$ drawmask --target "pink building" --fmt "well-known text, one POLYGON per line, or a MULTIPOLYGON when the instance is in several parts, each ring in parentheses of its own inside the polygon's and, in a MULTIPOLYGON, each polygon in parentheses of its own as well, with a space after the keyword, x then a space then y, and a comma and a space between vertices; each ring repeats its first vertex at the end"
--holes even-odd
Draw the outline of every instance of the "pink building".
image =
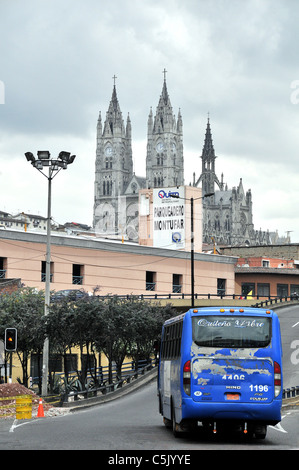
MULTIPOLYGON (((190 251, 167 249, 114 240, 107 240, 89 236, 70 236, 66 234, 58 234, 54 232, 51 236, 51 290, 74 289, 81 288, 91 293, 97 288, 97 295, 116 294, 168 294, 174 292, 190 294, 190 251)), ((45 289, 45 272, 46 234, 27 231, 7 230, 0 230, 0 277, 4 279, 20 279, 24 285, 41 289, 45 289)), ((194 272, 195 276, 195 294, 215 294, 220 293, 233 294, 235 289, 235 281, 234 266, 236 259, 230 256, 209 254, 195 252, 194 272)))

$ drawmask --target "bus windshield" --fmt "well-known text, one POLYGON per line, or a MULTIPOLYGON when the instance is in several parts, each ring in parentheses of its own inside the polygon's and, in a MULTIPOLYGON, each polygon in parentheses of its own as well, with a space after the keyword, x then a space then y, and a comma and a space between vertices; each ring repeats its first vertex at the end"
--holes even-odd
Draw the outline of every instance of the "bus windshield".
POLYGON ((263 317, 243 316, 216 316, 196 316, 192 317, 193 337, 193 341, 199 346, 233 348, 259 348, 268 346, 271 339, 271 319, 263 317))

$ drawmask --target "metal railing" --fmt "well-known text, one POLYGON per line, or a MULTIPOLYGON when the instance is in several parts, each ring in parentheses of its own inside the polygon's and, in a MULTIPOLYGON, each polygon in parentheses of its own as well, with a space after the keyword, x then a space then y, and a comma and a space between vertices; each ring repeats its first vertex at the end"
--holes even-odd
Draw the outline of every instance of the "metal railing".
MULTIPOLYGON (((283 302, 288 301, 295 300, 299 301, 299 296, 294 295, 286 296, 276 296, 254 295, 228 294, 223 294, 197 293, 193 295, 195 300, 229 299, 234 300, 260 300, 260 303, 264 303, 266 305, 270 304, 283 302)), ((105 299, 113 297, 121 299, 132 299, 149 300, 182 299, 191 299, 192 295, 188 293, 176 292, 160 294, 155 293, 151 294, 130 294, 116 295, 112 294, 104 295, 95 295, 100 299, 105 299)))
POLYGON ((73 275, 72 278, 72 284, 81 285, 83 284, 83 276, 79 276, 73 275))
POLYGON ((118 373, 115 365, 112 366, 112 371, 109 372, 109 366, 101 367, 97 368, 96 373, 96 381, 90 373, 88 376, 84 388, 79 384, 79 380, 77 379, 75 384, 68 389, 66 389, 62 397, 62 402, 68 402, 104 395, 113 392, 141 376, 152 369, 156 366, 156 360, 152 359, 151 361, 139 361, 137 367, 131 362, 123 364, 120 376, 118 373), (109 376, 112 375, 112 380, 110 383, 109 376))
POLYGON ((154 291, 155 289, 156 283, 154 282, 146 282, 146 290, 149 291, 154 291))
MULTIPOLYGON (((42 272, 41 275, 41 282, 46 282, 46 273, 42 272)), ((50 273, 50 282, 53 282, 53 273, 50 273)))
POLYGON ((172 292, 175 293, 181 293, 182 287, 182 285, 178 284, 173 284, 173 287, 172 292))
POLYGON ((294 398, 298 396, 299 396, 299 386, 295 386, 297 387, 294 387, 283 389, 282 397, 283 399, 290 398, 294 398))
MULTIPOLYGON (((291 295, 292 296, 278 297, 269 297, 269 298, 256 303, 257 304, 251 305, 254 307, 265 307, 267 306, 284 302, 293 301, 299 301, 299 299, 297 296, 295 297, 291 295)), ((257 300, 259 300, 258 297, 257 300)))
MULTIPOLYGON (((100 396, 112 392, 136 379, 140 376, 153 369, 156 365, 156 359, 138 361, 137 365, 132 361, 123 364, 120 373, 117 369, 116 365, 108 366, 100 366, 95 369, 91 369, 88 373, 84 385, 80 380, 77 372, 69 372, 67 375, 63 372, 54 373, 51 380, 52 384, 52 398, 59 399, 60 404, 81 399, 86 399, 92 397, 100 396)), ((35 388, 38 383, 38 377, 34 377, 32 381, 33 382, 31 388, 35 388)))

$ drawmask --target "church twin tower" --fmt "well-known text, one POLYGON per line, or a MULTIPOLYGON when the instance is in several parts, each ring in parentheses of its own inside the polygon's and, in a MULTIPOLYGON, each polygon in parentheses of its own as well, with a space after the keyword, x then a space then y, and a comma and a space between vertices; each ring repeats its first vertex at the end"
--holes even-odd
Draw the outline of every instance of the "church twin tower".
MULTIPOLYGON (((119 104, 114 80, 112 96, 104 123, 100 113, 97 126, 97 141, 95 173, 93 224, 96 234, 104 236, 114 236, 138 241, 139 190, 147 188, 170 188, 184 185, 183 125, 180 110, 176 118, 173 112, 166 84, 166 71, 164 70, 164 78, 162 90, 155 115, 150 109, 147 128, 146 177, 137 177, 134 172, 132 153, 132 132, 129 114, 125 124, 119 104)), ((209 119, 208 119, 202 155, 202 166, 199 178, 193 177, 193 185, 198 186, 201 182, 203 195, 211 192, 215 195, 203 201, 203 242, 210 244, 212 240, 220 244, 228 245, 251 244, 269 244, 269 233, 254 230, 252 218, 252 198, 250 189, 245 193, 241 178, 238 185, 229 190, 223 181, 223 174, 220 182, 215 171, 215 155, 209 119)))
POLYGON ((173 112, 166 84, 165 69, 162 91, 156 111, 155 117, 151 108, 148 120, 147 152, 146 159, 146 178, 138 177, 134 173, 132 153, 132 141, 131 122, 128 114, 126 126, 119 105, 115 83, 115 76, 112 96, 104 123, 100 113, 97 126, 97 142, 95 172, 94 205, 93 224, 97 233, 110 235, 115 234, 135 239, 132 225, 131 233, 127 233, 131 220, 138 217, 138 189, 180 186, 184 184, 184 168, 182 119, 180 110, 176 119, 173 112))

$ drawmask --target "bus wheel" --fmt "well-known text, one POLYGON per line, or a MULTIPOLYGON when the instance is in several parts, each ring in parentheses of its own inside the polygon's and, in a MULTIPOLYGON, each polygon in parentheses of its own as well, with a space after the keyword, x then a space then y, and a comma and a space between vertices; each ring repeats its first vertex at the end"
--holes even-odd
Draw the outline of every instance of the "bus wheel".
POLYGON ((159 395, 159 412, 162 416, 163 415, 163 411, 162 400, 160 392, 159 395))
POLYGON ((163 420, 163 422, 166 428, 171 429, 172 427, 172 421, 164 417, 163 420))
POLYGON ((181 432, 179 430, 180 428, 178 423, 176 423, 175 416, 175 410, 173 406, 172 407, 172 429, 174 437, 176 437, 176 438, 181 436, 181 432))
POLYGON ((257 425, 254 430, 254 434, 256 439, 265 439, 267 432, 267 426, 265 425, 257 425))

